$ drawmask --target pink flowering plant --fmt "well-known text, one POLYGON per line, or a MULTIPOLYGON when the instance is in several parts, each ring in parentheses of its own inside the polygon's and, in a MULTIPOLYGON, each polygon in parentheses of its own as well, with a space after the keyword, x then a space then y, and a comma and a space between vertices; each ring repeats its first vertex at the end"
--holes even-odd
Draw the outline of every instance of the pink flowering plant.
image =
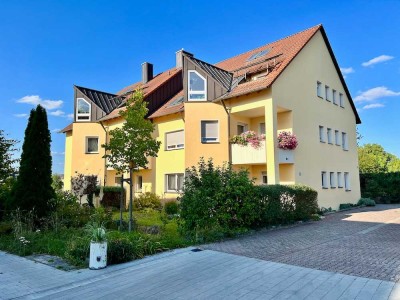
POLYGON ((237 144, 243 146, 247 146, 249 143, 253 148, 258 149, 261 145, 261 141, 265 141, 265 136, 264 134, 260 135, 258 135, 253 131, 246 131, 239 135, 236 135, 231 138, 230 141, 233 144, 237 144))
POLYGON ((278 148, 285 150, 294 150, 298 146, 298 142, 296 136, 290 132, 284 131, 283 131, 279 133, 278 138, 278 148))

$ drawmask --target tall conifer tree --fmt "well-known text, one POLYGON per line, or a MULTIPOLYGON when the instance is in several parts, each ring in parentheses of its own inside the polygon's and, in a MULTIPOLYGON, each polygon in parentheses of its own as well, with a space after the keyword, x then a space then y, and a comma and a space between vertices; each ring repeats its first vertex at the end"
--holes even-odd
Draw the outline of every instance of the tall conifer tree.
POLYGON ((36 109, 31 111, 26 130, 22 151, 19 173, 13 195, 14 202, 14 206, 24 210, 30 210, 35 209, 36 217, 45 217, 51 210, 51 200, 55 198, 55 192, 51 185, 52 181, 51 174, 52 161, 50 149, 51 137, 48 125, 46 110, 42 106, 38 105, 36 109))

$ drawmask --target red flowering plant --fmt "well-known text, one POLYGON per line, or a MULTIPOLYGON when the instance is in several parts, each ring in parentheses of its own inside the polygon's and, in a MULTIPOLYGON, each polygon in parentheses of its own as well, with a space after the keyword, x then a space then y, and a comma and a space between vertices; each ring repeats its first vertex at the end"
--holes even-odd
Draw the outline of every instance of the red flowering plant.
POLYGON ((258 135, 253 131, 246 131, 239 135, 236 135, 231 138, 230 141, 233 144, 237 144, 243 146, 247 146, 249 143, 253 148, 258 149, 261 145, 261 141, 265 141, 265 136, 264 134, 260 135, 258 135))
POLYGON ((296 136, 290 132, 284 131, 283 131, 278 134, 278 148, 285 150, 294 150, 298 146, 298 142, 296 136))

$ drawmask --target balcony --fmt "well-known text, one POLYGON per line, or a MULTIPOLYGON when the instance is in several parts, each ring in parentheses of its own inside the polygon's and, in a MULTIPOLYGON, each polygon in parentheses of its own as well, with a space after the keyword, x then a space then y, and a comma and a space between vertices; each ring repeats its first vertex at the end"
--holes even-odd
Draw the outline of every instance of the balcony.
MULTIPOLYGON (((262 141, 260 147, 256 149, 249 145, 243 146, 236 144, 231 144, 232 164, 236 165, 255 164, 266 164, 266 159, 267 153, 266 155, 265 141, 262 141)), ((294 164, 294 150, 286 150, 278 149, 278 158, 279 164, 294 164)))

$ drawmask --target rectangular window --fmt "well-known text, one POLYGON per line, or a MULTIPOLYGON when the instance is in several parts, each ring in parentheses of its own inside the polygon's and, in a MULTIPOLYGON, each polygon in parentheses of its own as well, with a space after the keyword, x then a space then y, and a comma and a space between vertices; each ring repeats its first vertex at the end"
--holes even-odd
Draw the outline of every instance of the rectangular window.
POLYGON ((329 144, 333 144, 332 130, 331 128, 327 128, 327 134, 328 142, 329 144))
POLYGON ((184 130, 178 130, 180 131, 169 132, 165 134, 165 138, 166 150, 170 150, 183 149, 184 147, 184 130))
POLYGON ((332 188, 336 188, 335 176, 335 172, 330 172, 330 187, 332 188))
POLYGON ((327 177, 327 173, 324 171, 321 172, 322 188, 328 188, 327 177))
POLYGON ((184 176, 184 174, 182 173, 178 173, 174 174, 166 174, 166 192, 170 192, 175 193, 179 192, 183 190, 184 176))
POLYGON ((219 141, 219 131, 218 127, 219 123, 218 121, 201 121, 201 142, 204 143, 214 143, 219 141))
POLYGON ((265 134, 266 132, 266 130, 265 123, 260 123, 259 126, 259 134, 265 134))
POLYGON ((268 184, 268 180, 267 173, 266 171, 263 171, 261 175, 262 175, 262 184, 266 184, 264 185, 268 184))
POLYGON ((120 186, 121 184, 122 177, 115 177, 115 184, 116 186, 120 186))
POLYGON ((342 176, 342 172, 337 172, 337 180, 338 188, 343 188, 342 176))
POLYGON ((91 110, 91 106, 89 102, 82 98, 77 98, 76 107, 76 121, 90 121, 91 110))
POLYGON ((327 101, 331 101, 330 96, 330 90, 329 86, 325 85, 325 98, 327 101))
POLYGON ((344 98, 342 93, 339 93, 339 99, 340 107, 344 108, 344 98))
POLYGON ((143 185, 143 180, 142 176, 138 175, 137 178, 136 183, 137 191, 140 192, 142 191, 143 185))
POLYGON ((342 132, 342 146, 343 150, 347 150, 346 151, 348 150, 347 134, 348 133, 342 132))
POLYGON ((317 82, 317 96, 322 98, 322 83, 318 81, 317 82))
POLYGON ((348 172, 344 172, 344 179, 345 189, 346 191, 350 191, 351 190, 350 185, 350 181, 349 174, 348 172))
POLYGON ((86 137, 86 153, 98 153, 99 142, 99 138, 97 137, 86 137))
POLYGON ((337 105, 337 95, 336 90, 332 89, 332 98, 333 104, 337 105))
POLYGON ((188 72, 188 101, 206 101, 207 99, 207 81, 205 77, 204 77, 199 73, 196 71, 192 70, 188 72))
POLYGON ((340 146, 340 135, 338 130, 335 130, 335 144, 339 146, 340 146))
POLYGON ((326 143, 325 142, 324 128, 323 126, 319 126, 319 134, 320 142, 326 143))
POLYGON ((237 126, 237 135, 239 135, 247 131, 248 129, 248 125, 243 123, 238 123, 237 126))

